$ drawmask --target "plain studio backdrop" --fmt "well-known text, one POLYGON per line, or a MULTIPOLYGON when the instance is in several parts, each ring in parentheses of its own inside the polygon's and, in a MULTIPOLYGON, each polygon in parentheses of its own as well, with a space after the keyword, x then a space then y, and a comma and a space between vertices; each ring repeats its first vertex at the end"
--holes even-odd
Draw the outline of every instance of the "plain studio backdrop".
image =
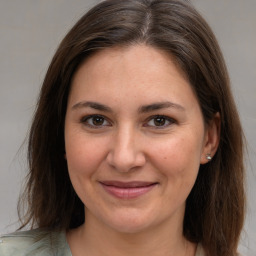
MULTIPOLYGON (((27 169, 26 162, 26 139, 38 93, 48 65, 61 39, 83 13, 99 1, 79 0, 0 0, 0 118, 1 122, 0 131, 0 234, 14 231, 18 226, 16 208, 17 201, 27 169)), ((246 222, 240 245, 240 250, 244 256, 256 256, 256 171, 256 72, 256 0, 192 0, 196 7, 201 12, 213 29, 223 51, 230 74, 235 99, 237 103, 248 144, 248 154, 246 158, 247 180, 247 191, 248 201, 246 222)))

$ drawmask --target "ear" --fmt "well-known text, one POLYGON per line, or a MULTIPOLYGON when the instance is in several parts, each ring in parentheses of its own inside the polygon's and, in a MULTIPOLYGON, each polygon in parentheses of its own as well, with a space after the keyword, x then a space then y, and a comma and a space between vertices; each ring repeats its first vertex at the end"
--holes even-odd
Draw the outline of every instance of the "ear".
POLYGON ((220 137, 220 126, 221 128, 220 115, 218 111, 214 116, 212 120, 207 124, 205 132, 203 148, 202 149, 201 159, 200 162, 201 164, 205 164, 209 162, 214 156, 218 148, 220 137))

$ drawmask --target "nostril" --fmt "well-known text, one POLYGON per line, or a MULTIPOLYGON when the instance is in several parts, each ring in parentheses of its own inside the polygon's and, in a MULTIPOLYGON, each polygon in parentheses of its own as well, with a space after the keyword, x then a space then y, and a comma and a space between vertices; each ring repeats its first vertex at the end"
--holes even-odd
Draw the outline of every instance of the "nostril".
POLYGON ((133 169, 140 167, 144 165, 146 161, 140 144, 139 143, 139 139, 138 135, 132 126, 128 124, 122 124, 122 127, 120 127, 115 135, 112 139, 107 157, 107 161, 110 166, 118 171, 123 172, 127 172, 133 169))
POLYGON ((142 167, 145 163, 145 158, 142 153, 136 152, 129 152, 121 151, 116 150, 116 151, 110 151, 107 157, 107 163, 113 168, 118 171, 123 172, 127 172, 133 169, 135 169, 139 167, 142 167))

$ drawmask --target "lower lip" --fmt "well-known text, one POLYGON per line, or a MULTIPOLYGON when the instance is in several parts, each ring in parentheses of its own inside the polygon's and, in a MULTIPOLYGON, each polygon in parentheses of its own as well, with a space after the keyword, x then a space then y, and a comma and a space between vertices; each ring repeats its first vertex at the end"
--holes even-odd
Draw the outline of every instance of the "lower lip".
POLYGON ((134 199, 139 197, 147 193, 153 189, 157 184, 153 184, 148 186, 142 187, 123 188, 114 186, 105 185, 101 183, 102 186, 105 190, 106 191, 113 196, 114 196, 120 199, 134 199))

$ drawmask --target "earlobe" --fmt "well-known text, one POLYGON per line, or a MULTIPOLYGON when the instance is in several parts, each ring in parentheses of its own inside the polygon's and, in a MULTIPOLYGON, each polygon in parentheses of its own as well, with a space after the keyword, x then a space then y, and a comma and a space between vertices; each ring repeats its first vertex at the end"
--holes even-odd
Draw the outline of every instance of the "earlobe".
POLYGON ((201 164, 205 164, 212 160, 218 148, 220 137, 220 129, 221 125, 220 116, 219 112, 217 112, 209 123, 206 128, 204 142, 203 148, 201 156, 201 160, 200 162, 201 164))
POLYGON ((209 153, 207 154, 206 155, 206 159, 210 161, 212 158, 211 154, 209 153))

